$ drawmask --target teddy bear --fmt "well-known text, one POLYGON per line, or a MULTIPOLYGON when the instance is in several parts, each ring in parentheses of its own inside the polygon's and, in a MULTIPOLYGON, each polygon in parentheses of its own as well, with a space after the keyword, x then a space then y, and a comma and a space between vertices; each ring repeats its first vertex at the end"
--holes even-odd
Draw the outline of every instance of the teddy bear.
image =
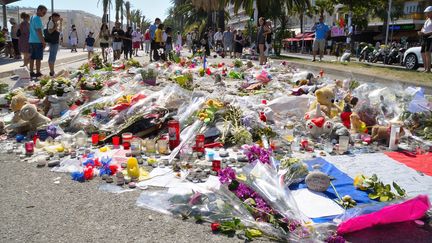
POLYGON ((11 122, 13 123, 17 123, 21 120, 19 116, 19 113, 21 109, 24 105, 28 103, 28 101, 26 97, 22 94, 18 94, 14 96, 13 96, 12 100, 11 98, 10 108, 13 113, 14 111, 14 115, 11 122))
POLYGON ((43 115, 38 112, 36 106, 32 104, 25 104, 21 109, 19 115, 22 120, 26 122, 26 125, 28 130, 26 131, 36 131, 42 127, 49 124, 51 121, 49 118, 43 115))
MULTIPOLYGON (((391 128, 390 126, 386 126, 376 125, 372 127, 371 132, 371 141, 374 142, 384 142, 388 145, 389 144, 391 128)), ((404 129, 401 127, 399 132, 400 136, 402 136, 406 133, 404 133, 404 129)))
POLYGON ((351 128, 352 131, 356 133, 367 133, 368 131, 366 124, 362 121, 357 113, 353 112, 350 116, 351 128))
MULTIPOLYGON (((335 95, 332 89, 328 87, 323 87, 317 90, 316 90, 315 94, 317 101, 316 103, 318 103, 321 105, 321 109, 325 114, 331 118, 332 118, 332 112, 331 112, 333 108, 337 110, 339 112, 338 113, 342 111, 340 107, 335 104, 335 95)), ((312 109, 316 108, 316 104, 313 104, 311 108, 312 109)))
POLYGON ((306 125, 306 130, 310 133, 312 137, 317 138, 324 134, 329 134, 332 130, 334 123, 327 117, 322 113, 320 104, 317 104, 316 109, 317 110, 309 112, 305 115, 306 125))

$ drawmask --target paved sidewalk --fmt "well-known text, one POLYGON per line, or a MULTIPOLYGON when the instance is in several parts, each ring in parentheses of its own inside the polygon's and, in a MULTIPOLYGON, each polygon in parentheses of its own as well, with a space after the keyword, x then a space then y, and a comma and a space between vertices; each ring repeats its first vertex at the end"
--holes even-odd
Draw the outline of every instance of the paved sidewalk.
MULTIPOLYGON (((83 51, 82 49, 78 49, 78 53, 71 53, 69 49, 63 49, 63 48, 58 51, 56 63, 56 66, 60 67, 62 64, 70 62, 77 61, 81 59, 87 59, 87 51, 83 51)), ((23 65, 23 59, 19 60, 6 58, 1 57, 0 60, 0 78, 8 77, 14 74, 13 70, 20 68, 21 65, 23 65)), ((49 48, 46 48, 42 62, 41 69, 48 67, 49 48)))

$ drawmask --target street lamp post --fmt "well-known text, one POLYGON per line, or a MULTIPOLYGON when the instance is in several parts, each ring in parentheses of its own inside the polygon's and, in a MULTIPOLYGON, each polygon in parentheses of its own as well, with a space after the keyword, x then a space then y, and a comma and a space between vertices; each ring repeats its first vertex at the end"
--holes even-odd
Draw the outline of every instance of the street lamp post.
POLYGON ((54 13, 54 0, 51 0, 51 13, 54 13))

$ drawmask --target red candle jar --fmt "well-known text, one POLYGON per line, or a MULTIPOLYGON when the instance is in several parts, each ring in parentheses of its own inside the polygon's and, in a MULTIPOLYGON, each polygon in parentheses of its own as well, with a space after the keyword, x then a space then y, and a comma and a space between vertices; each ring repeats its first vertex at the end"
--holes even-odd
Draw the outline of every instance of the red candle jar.
POLYGON ((118 148, 120 144, 120 137, 118 136, 113 136, 112 139, 112 143, 114 147, 114 148, 118 148))
POLYGON ((131 133, 123 133, 122 136, 122 141, 123 143, 128 142, 130 143, 133 137, 133 134, 131 133))
POLYGON ((96 133, 92 134, 91 140, 92 138, 92 144, 95 146, 99 144, 99 134, 96 133))
POLYGON ((26 154, 28 155, 32 155, 34 152, 34 143, 32 142, 26 142, 25 145, 26 154))
POLYGON ((179 121, 175 120, 170 120, 168 123, 169 142, 169 146, 171 150, 175 149, 180 143, 180 125, 179 121))
POLYGON ((196 145, 195 150, 198 152, 204 152, 204 148, 205 138, 204 134, 198 134, 196 137, 196 145))
POLYGON ((125 150, 129 150, 130 148, 130 143, 128 142, 123 142, 123 147, 125 150))
POLYGON ((221 168, 221 161, 217 160, 213 160, 212 163, 212 170, 218 172, 221 168))

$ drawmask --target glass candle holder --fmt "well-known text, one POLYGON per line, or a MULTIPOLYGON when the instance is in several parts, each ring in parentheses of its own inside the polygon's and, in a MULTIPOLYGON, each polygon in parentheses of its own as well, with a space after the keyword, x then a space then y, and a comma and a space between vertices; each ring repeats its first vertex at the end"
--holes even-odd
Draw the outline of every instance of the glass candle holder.
POLYGON ((120 144, 120 137, 118 136, 113 136, 112 139, 112 143, 114 147, 114 148, 118 148, 120 144))
POLYGON ((34 143, 32 142, 26 142, 25 145, 25 150, 27 155, 32 155, 34 152, 34 143))
POLYGON ((95 133, 94 134, 93 133, 91 137, 92 141, 92 145, 97 146, 99 143, 99 134, 95 133))
POLYGON ((155 153, 156 151, 156 145, 154 140, 152 139, 147 139, 146 144, 146 152, 149 153, 155 153))
POLYGON ((349 141, 350 140, 348 136, 340 136, 339 139, 339 152, 342 153, 346 153, 344 152, 348 151, 349 141))
POLYGON ((133 134, 131 133, 123 133, 122 135, 122 139, 123 143, 126 142, 130 142, 132 140, 133 136, 133 134))
POLYGON ((168 150, 168 140, 164 139, 161 139, 157 141, 158 150, 159 154, 167 154, 168 150))

